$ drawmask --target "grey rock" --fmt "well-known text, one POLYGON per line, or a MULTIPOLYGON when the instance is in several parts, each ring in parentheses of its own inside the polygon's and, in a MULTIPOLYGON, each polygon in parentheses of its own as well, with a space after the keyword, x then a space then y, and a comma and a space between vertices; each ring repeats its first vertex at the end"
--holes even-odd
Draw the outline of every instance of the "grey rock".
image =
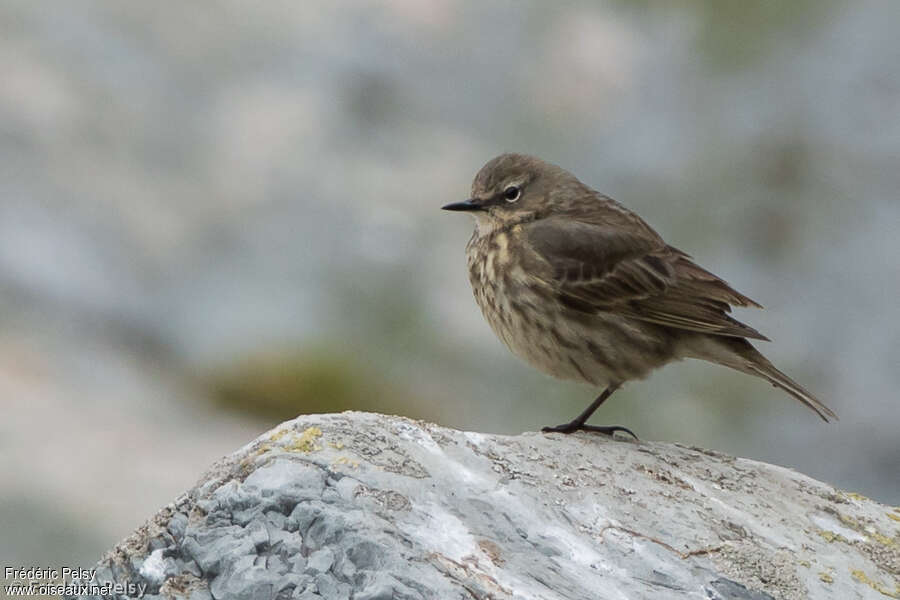
MULTIPOLYGON (((389 599, 412 600, 423 600, 431 597, 425 595, 419 590, 402 583, 396 578, 384 572, 376 572, 364 586, 362 591, 354 595, 354 600, 376 600, 389 599)), ((473 597, 471 588, 458 597, 467 599, 473 597)), ((527 597, 528 593, 517 592, 518 596, 527 597)))
POLYGON ((190 595, 186 597, 190 600, 213 600, 212 596, 208 589, 199 587, 191 590, 190 595))
POLYGON ((302 537, 297 531, 277 530, 269 530, 270 544, 274 551, 278 552, 284 556, 291 556, 298 555, 302 549, 302 537))
POLYGON ((281 592, 285 590, 290 590, 291 592, 298 587, 302 589, 307 584, 312 581, 311 577, 304 574, 293 572, 285 572, 277 581, 275 588, 276 592, 281 592))
POLYGON ((232 563, 227 571, 220 574, 211 582, 210 589, 213 597, 217 600, 252 600, 260 598, 269 598, 273 596, 276 579, 264 568, 253 564, 253 557, 245 556, 232 563))
POLYGON ((306 558, 301 554, 299 553, 290 557, 291 569, 292 571, 300 573, 304 572, 306 567, 306 558))
POLYGON ((338 543, 343 535, 352 528, 348 526, 348 521, 344 514, 333 514, 332 511, 322 511, 310 524, 305 537, 305 543, 308 547, 316 549, 331 545, 338 543))
POLYGON ((314 520, 325 511, 325 507, 323 503, 315 501, 299 504, 293 509, 286 521, 286 528, 290 531, 299 531, 302 535, 306 534, 314 520))
POLYGON ((333 578, 322 573, 316 576, 315 581, 317 592, 320 596, 329 600, 349 600, 350 590, 340 587, 345 585, 338 582, 333 578))
POLYGON ((332 482, 335 492, 339 495, 342 500, 349 501, 353 500, 360 485, 359 481, 351 477, 343 477, 332 482))
POLYGON ((259 505, 232 512, 229 521, 240 526, 245 526, 256 520, 260 513, 263 506, 259 505))
POLYGON ((392 600, 394 596, 394 588, 390 584, 384 583, 379 583, 368 588, 357 594, 354 598, 354 600, 392 600))
POLYGON ((202 572, 198 564, 193 560, 188 560, 182 562, 182 572, 186 574, 192 575, 197 578, 199 578, 202 576, 202 572))
POLYGON ((150 555, 144 560, 139 570, 139 575, 152 586, 157 587, 161 585, 166 578, 166 559, 163 558, 164 549, 156 549, 151 551, 150 555))
POLYGON ((286 516, 282 513, 274 511, 268 511, 265 515, 266 521, 269 525, 270 523, 274 530, 281 530, 285 528, 285 524, 286 516))
POLYGON ((255 545, 249 534, 249 530, 231 526, 213 528, 209 533, 215 535, 206 535, 198 539, 191 537, 185 538, 182 548, 188 558, 194 560, 204 574, 219 574, 222 565, 232 562, 255 551, 255 545))
POLYGON ((267 570, 280 574, 285 574, 290 570, 290 566, 281 556, 274 554, 264 558, 265 563, 259 563, 264 565, 267 570))
POLYGON ((348 563, 353 565, 354 569, 365 570, 378 570, 381 565, 380 557, 386 553, 386 549, 371 541, 360 538, 359 542, 348 546, 347 550, 345 555, 348 563))
POLYGON ((165 549, 174 545, 174 537, 167 535, 161 536, 152 538, 148 543, 148 548, 152 551, 160 549, 165 549))
POLYGON ((310 555, 307 559, 306 573, 313 574, 327 572, 331 567, 334 561, 334 552, 329 548, 323 548, 310 555))
POLYGON ((882 591, 893 592, 900 563, 899 511, 783 468, 681 445, 628 441, 587 434, 498 436, 455 431, 402 418, 361 413, 304 416, 284 424, 214 465, 193 488, 112 550, 97 566, 108 581, 152 584, 150 591, 169 598, 320 598, 366 600, 446 598, 797 600, 804 598, 883 598, 882 591))
POLYGON ((188 518, 186 514, 182 513, 175 513, 171 518, 167 526, 167 530, 173 538, 178 539, 183 538, 188 522, 188 518))
POLYGON ((300 501, 306 499, 320 499, 325 489, 326 472, 310 463, 298 461, 275 461, 254 471, 244 480, 243 488, 251 490, 257 490, 263 499, 266 506, 293 508, 300 501))
POLYGON ((731 580, 720 578, 710 582, 708 592, 710 600, 774 600, 772 596, 762 591, 755 591, 749 590, 744 586, 731 580))
POLYGON ((270 540, 265 521, 261 520, 257 520, 247 524, 246 528, 251 541, 256 549, 258 550, 268 545, 270 540))

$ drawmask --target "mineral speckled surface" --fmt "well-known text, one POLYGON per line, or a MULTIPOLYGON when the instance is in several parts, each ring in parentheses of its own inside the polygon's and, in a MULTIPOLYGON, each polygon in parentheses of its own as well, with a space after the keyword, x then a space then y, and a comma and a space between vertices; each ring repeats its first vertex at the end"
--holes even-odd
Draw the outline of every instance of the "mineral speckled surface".
POLYGON ((361 413, 303 416, 281 425, 218 463, 191 489, 101 559, 96 580, 147 584, 147 598, 357 600, 486 598, 767 600, 771 599, 899 597, 900 512, 780 467, 673 444, 626 441, 588 434, 503 436, 461 432, 398 417, 361 413))

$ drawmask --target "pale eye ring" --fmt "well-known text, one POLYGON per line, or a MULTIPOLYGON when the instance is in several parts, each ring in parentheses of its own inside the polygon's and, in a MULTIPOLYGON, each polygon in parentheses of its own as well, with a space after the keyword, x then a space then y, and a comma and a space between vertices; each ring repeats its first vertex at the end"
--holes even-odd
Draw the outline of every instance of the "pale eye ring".
POLYGON ((516 202, 520 198, 521 190, 518 186, 512 185, 506 187, 503 193, 505 200, 510 203, 516 202))

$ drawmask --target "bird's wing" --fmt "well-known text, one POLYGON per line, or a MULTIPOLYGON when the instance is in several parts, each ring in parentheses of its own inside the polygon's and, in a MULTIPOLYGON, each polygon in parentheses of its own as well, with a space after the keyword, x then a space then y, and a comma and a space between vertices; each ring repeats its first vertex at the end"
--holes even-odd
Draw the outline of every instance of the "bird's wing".
POLYGON ((724 281, 694 263, 686 253, 665 244, 647 225, 633 231, 601 224, 558 219, 543 219, 532 223, 525 231, 527 243, 549 267, 541 270, 539 276, 552 286, 559 301, 574 310, 587 313, 612 312, 636 319, 675 328, 725 336, 768 339, 754 329, 728 316, 732 305, 760 307, 757 303, 736 291, 724 281))

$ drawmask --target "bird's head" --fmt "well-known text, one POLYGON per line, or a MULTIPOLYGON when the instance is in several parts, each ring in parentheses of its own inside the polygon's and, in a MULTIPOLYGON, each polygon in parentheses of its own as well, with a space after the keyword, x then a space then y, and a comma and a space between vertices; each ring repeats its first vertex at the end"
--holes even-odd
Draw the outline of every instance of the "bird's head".
POLYGON ((571 210, 574 202, 592 194, 591 190, 566 170, 529 155, 508 153, 496 157, 485 164, 475 177, 472 185, 471 196, 468 200, 447 204, 441 208, 445 210, 470 212, 474 216, 479 227, 491 228, 507 224, 537 219, 571 210))

